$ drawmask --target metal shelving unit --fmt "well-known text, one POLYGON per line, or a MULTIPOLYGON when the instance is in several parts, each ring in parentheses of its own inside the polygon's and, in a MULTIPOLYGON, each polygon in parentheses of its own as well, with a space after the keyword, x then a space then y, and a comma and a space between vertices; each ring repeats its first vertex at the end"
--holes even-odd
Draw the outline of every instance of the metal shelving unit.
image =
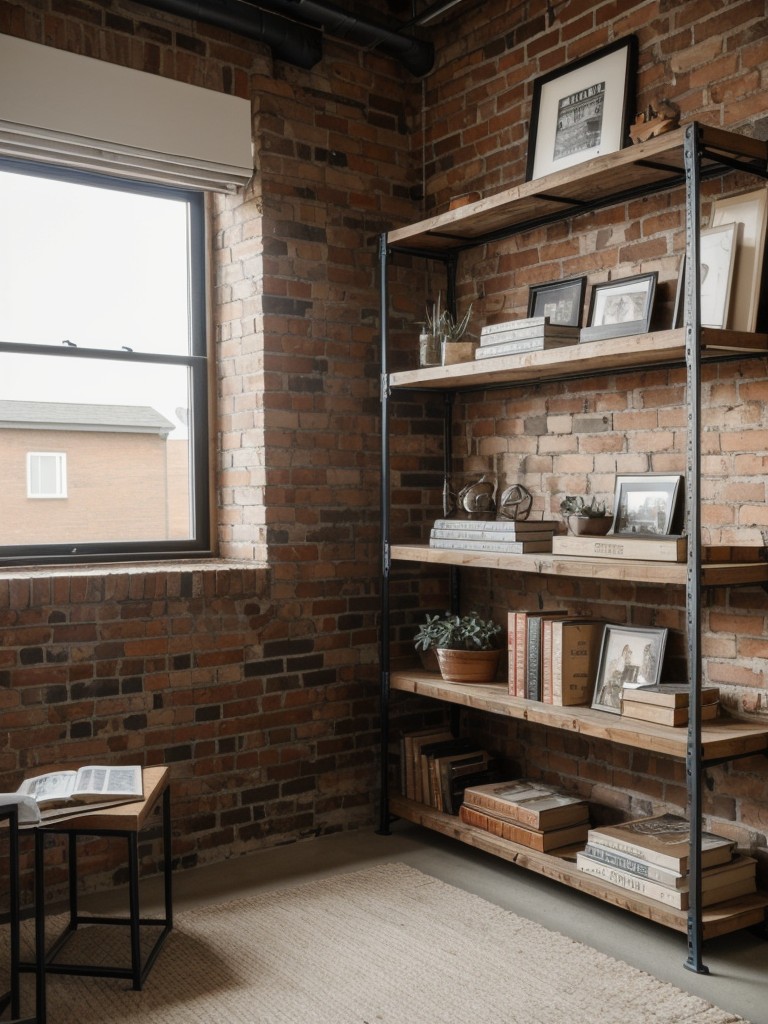
POLYGON ((694 122, 652 140, 512 188, 459 209, 387 233, 380 237, 382 474, 381 479, 382 550, 381 555, 381 833, 388 833, 393 813, 438 830, 687 933, 689 970, 707 974, 701 948, 705 938, 765 921, 768 895, 703 910, 701 900, 701 853, 702 771, 706 766, 768 751, 768 730, 746 726, 744 745, 731 743, 727 726, 702 729, 699 684, 701 676, 701 607, 704 588, 717 585, 768 584, 768 565, 761 557, 749 564, 706 561, 701 542, 701 372, 704 361, 734 359, 768 351, 768 335, 702 329, 699 308, 699 263, 701 184, 705 179, 736 171, 768 179, 768 144, 694 122), (685 366, 688 401, 686 465, 686 532, 689 538, 687 565, 630 564, 550 556, 476 556, 469 552, 440 552, 438 558, 416 545, 394 545, 391 540, 389 416, 393 390, 440 391, 446 393, 446 462, 449 457, 452 393, 520 385, 531 380, 555 380, 659 366, 685 366), (603 731, 616 744, 641 742, 646 748, 685 760, 691 833, 691 899, 688 914, 671 915, 617 895, 609 884, 586 883, 557 858, 534 856, 523 848, 491 842, 447 816, 388 794, 389 692, 393 689, 420 694, 447 702, 534 721, 551 728, 603 731), (643 582, 663 582, 685 587, 690 715, 684 748, 677 738, 673 751, 664 732, 635 723, 630 735, 593 723, 594 714, 560 716, 532 702, 483 694, 477 689, 435 683, 417 673, 392 673, 390 659, 390 583, 394 559, 488 568, 544 575, 548 573, 643 582), (390 373, 388 363, 389 260, 398 253, 444 263, 448 282, 448 303, 454 300, 458 260, 463 251, 585 213, 677 188, 685 188, 686 280, 685 328, 514 357, 499 357, 456 366, 390 373))

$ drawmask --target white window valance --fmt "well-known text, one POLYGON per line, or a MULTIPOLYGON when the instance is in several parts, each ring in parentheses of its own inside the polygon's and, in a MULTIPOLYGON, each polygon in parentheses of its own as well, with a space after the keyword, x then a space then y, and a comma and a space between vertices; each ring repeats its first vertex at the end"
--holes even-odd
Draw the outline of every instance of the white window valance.
POLYGON ((231 192, 246 184, 253 175, 250 101, 5 35, 0 35, 0 155, 115 174, 190 188, 231 192))

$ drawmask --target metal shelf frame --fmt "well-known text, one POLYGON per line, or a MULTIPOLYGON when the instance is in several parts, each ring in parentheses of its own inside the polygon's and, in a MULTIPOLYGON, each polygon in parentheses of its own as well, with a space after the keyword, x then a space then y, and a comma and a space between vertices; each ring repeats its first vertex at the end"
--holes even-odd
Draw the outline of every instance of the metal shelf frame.
MULTIPOLYGON (((390 529, 390 404, 392 392, 388 365, 389 301, 388 262, 399 253, 445 264, 449 308, 454 308, 458 255, 464 251, 591 211, 610 207, 644 196, 685 187, 686 278, 685 299, 685 362, 688 405, 688 423, 686 453, 686 528, 689 538, 685 591, 690 712, 686 748, 686 771, 690 825, 690 906, 687 917, 688 956, 684 967, 699 974, 710 973, 703 961, 701 834, 703 770, 700 687, 701 672, 702 564, 701 525, 701 393, 700 238, 701 185, 704 180, 738 170, 768 180, 768 160, 746 148, 741 137, 690 122, 670 139, 665 153, 682 150, 682 171, 675 160, 662 156, 632 161, 632 151, 620 153, 621 166, 660 170, 661 179, 632 189, 622 186, 581 202, 572 196, 558 208, 518 219, 469 238, 472 210, 457 220, 467 230, 453 229, 436 217, 412 228, 413 245, 408 244, 408 228, 395 232, 395 242, 385 232, 379 239, 381 360, 381 568, 380 679, 381 740, 380 757, 380 834, 389 834, 390 824, 388 757, 389 753, 390 645, 390 588, 392 568, 390 529), (414 240, 438 240, 437 249, 414 240)), ((450 466, 452 392, 446 392, 445 419, 445 466, 450 466)), ((543 208, 549 199, 559 203, 558 195, 547 195, 543 187, 535 196, 543 208)), ((519 188, 520 201, 531 198, 532 186, 519 188)), ((572 168, 572 181, 578 182, 581 168, 572 168)), ((512 195, 504 209, 512 209, 517 197, 512 195)), ((665 147, 655 139, 654 152, 665 147)), ((617 373, 616 367, 595 372, 617 373)), ((489 214, 485 204, 481 214, 489 214)), ((590 167, 596 171, 599 160, 590 167)))

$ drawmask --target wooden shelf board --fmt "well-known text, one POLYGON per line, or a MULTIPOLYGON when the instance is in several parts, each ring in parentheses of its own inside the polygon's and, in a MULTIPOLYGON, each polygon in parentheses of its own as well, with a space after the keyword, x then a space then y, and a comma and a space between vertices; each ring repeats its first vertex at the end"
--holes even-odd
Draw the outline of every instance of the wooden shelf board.
MULTIPOLYGON (((687 729, 642 722, 583 706, 560 707, 508 695, 506 683, 474 684, 450 682, 437 675, 416 669, 394 672, 390 680, 391 689, 427 697, 491 713, 569 732, 679 759, 686 759, 687 729)), ((701 735, 702 759, 706 761, 768 752, 768 726, 730 719, 723 719, 716 722, 702 724, 701 735)))
MULTIPOLYGON (((389 246, 399 249, 444 252, 477 244, 490 235, 518 230, 542 220, 570 217, 592 206, 606 207, 653 188, 663 189, 683 183, 684 171, 682 146, 685 126, 664 135, 529 182, 522 183, 462 207, 389 232, 387 237, 389 246)), ((755 161, 765 163, 768 158, 768 145, 765 141, 748 138, 701 125, 701 140, 711 153, 703 155, 702 166, 703 171, 718 166, 718 153, 748 165, 755 161)))
MULTIPOLYGON (((579 871, 572 859, 575 855, 574 847, 547 854, 537 852, 498 837, 462 822, 458 817, 445 814, 400 796, 390 798, 390 808, 393 814, 458 840, 466 844, 632 912, 654 922, 681 932, 687 932, 687 913, 634 894, 579 871)), ((706 939, 763 923, 768 905, 768 894, 755 893, 702 910, 703 935, 706 939)))
MULTIPOLYGON (((685 343, 684 330, 680 328, 577 344, 542 351, 474 360, 456 364, 396 372, 390 375, 389 382, 393 388, 445 391, 519 384, 526 382, 610 372, 639 367, 685 363, 685 343)), ((768 335, 704 328, 702 332, 702 359, 715 359, 730 355, 764 354, 768 349, 768 335)))
MULTIPOLYGON (((406 545, 392 544, 391 557, 396 560, 521 572, 535 574, 654 584, 685 585, 687 576, 687 564, 676 563, 604 558, 587 559, 582 557, 544 553, 524 555, 507 555, 503 553, 454 550, 433 548, 428 545, 406 545)), ((705 562, 702 566, 702 586, 750 585, 768 581, 768 561, 748 562, 705 562)))

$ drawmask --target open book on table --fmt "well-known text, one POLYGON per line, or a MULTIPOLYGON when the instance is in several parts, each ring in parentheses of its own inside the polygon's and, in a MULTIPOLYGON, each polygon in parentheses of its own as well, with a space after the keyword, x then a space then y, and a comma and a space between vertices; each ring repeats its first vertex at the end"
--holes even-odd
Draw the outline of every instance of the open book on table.
POLYGON ((77 770, 66 770, 44 773, 24 780, 15 794, 0 794, 0 803, 16 803, 19 808, 19 825, 33 825, 67 817, 75 814, 143 799, 143 779, 141 766, 127 766, 85 766, 77 770))

